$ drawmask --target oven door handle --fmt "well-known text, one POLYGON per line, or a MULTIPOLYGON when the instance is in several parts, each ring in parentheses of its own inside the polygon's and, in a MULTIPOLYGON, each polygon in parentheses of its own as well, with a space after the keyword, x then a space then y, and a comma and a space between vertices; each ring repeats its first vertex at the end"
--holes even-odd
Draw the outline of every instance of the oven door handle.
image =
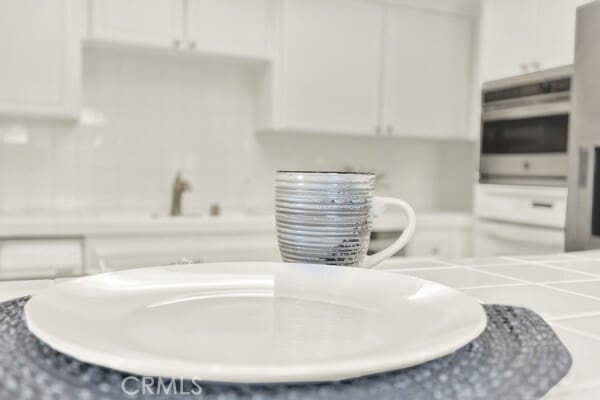
POLYGON ((533 201, 531 205, 535 208, 539 208, 552 209, 554 206, 554 204, 550 202, 533 201))

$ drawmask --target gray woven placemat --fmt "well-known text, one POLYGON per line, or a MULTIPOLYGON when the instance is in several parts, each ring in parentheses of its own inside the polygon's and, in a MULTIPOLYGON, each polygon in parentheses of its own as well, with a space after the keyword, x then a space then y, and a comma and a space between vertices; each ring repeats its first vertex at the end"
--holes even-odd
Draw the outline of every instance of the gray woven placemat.
POLYGON ((127 391, 139 395, 128 395, 121 386, 128 374, 81 362, 55 351, 32 335, 26 326, 23 316, 23 307, 28 298, 22 298, 0 304, 0 400, 69 400, 92 399, 108 400, 133 399, 178 399, 201 398, 205 400, 234 400, 241 399, 264 400, 334 399, 339 400, 368 399, 408 399, 412 400, 453 399, 467 400, 480 399, 532 400, 542 398, 568 371, 572 362, 569 353, 548 324, 535 313, 527 309, 496 305, 484 305, 488 318, 488 327, 479 337, 452 354, 415 367, 337 382, 302 384, 272 384, 254 385, 242 384, 200 383, 202 393, 198 396, 198 386, 190 381, 162 381, 162 390, 157 381, 146 380, 146 395, 142 395, 142 378, 129 379, 127 391))

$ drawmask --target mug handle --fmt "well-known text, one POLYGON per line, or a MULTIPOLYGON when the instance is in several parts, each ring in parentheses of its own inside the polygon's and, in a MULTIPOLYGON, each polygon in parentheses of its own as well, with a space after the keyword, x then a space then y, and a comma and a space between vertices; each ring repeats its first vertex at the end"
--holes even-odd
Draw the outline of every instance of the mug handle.
POLYGON ((406 201, 396 198, 375 196, 373 199, 373 208, 376 212, 375 218, 378 216, 376 211, 385 209, 387 205, 397 206, 403 210, 407 217, 407 224, 399 238, 389 246, 383 250, 370 256, 366 256, 361 265, 362 267, 371 268, 390 257, 404 247, 414 234, 416 223, 416 216, 412 207, 406 201))

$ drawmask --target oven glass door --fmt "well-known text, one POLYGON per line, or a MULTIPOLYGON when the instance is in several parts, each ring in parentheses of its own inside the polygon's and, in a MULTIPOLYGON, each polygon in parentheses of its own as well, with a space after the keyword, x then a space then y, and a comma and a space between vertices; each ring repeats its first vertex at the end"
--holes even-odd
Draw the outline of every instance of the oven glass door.
POLYGON ((481 154, 524 154, 547 153, 563 153, 567 152, 568 128, 569 118, 567 114, 530 118, 483 121, 481 154))

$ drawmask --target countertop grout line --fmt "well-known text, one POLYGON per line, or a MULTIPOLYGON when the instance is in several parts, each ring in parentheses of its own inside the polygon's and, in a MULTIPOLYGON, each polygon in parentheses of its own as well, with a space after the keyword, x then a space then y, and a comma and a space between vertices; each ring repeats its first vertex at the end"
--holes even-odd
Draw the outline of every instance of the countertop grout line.
POLYGON ((443 264, 445 265, 443 266, 455 266, 455 263, 450 263, 452 262, 441 260, 436 260, 434 261, 439 262, 443 264))
MULTIPOLYGON (((476 268, 465 266, 452 266, 454 267, 411 268, 413 269, 395 270, 394 273, 415 272, 426 271, 447 270, 451 270, 464 269, 471 272, 474 272, 495 277, 514 281, 514 282, 483 285, 465 286, 455 286, 454 288, 459 290, 466 289, 488 288, 512 286, 519 286, 531 284, 533 283, 531 282, 491 272, 483 271, 479 270, 476 268)), ((442 284, 444 283, 436 282, 442 284)))
POLYGON ((544 264, 553 263, 564 263, 568 264, 585 261, 599 261, 600 263, 600 258, 584 257, 573 257, 569 258, 558 259, 536 260, 532 260, 528 262, 542 263, 544 264))
POLYGON ((398 269, 378 269, 379 271, 390 272, 415 271, 429 271, 444 270, 448 270, 457 269, 457 267, 455 266, 432 266, 430 267, 414 267, 398 269))
POLYGON ((464 267, 469 270, 479 272, 497 277, 513 280, 526 284, 532 284, 534 283, 520 278, 517 278, 502 274, 496 272, 484 271, 479 270, 478 267, 477 267, 467 266, 469 267, 464 267))
MULTIPOLYGON (((513 260, 519 262, 550 262, 561 261, 560 258, 551 258, 551 256, 557 257, 560 254, 556 254, 552 255, 548 255, 548 258, 539 258, 529 259, 521 258, 517 256, 501 256, 497 258, 505 260, 513 260)), ((579 259, 580 257, 572 254, 564 253, 560 253, 563 257, 562 260, 566 259, 579 259)))
MULTIPOLYGON (((565 382, 564 385, 568 385, 568 387, 564 387, 560 386, 562 381, 549 392, 542 400, 559 400, 565 395, 571 395, 575 394, 592 389, 600 388, 600 380, 594 380, 589 382, 583 383, 570 384, 565 382)), ((568 374, 567 376, 562 379, 568 379, 568 374)))
MULTIPOLYGON (((540 281, 532 281, 512 276, 490 271, 481 270, 477 267, 467 266, 461 266, 447 267, 431 267, 381 270, 383 271, 401 274, 412 272, 447 270, 453 270, 462 268, 472 272, 476 272, 496 277, 516 281, 508 283, 489 284, 466 286, 454 286, 454 288, 459 290, 468 289, 489 288, 534 285, 544 287, 550 289, 566 292, 584 297, 588 297, 600 301, 600 297, 596 297, 577 292, 555 287, 549 285, 592 282, 600 282, 600 276, 586 275, 585 278, 579 279, 558 280, 540 281)), ((564 272, 574 272, 568 270, 564 272)))
POLYGON ((598 282, 600 281, 600 277, 595 277, 591 279, 578 279, 568 280, 548 281, 542 281, 536 283, 547 285, 562 284, 578 283, 593 282, 598 282))
POLYGON ((470 267, 474 268, 491 267, 500 266, 521 265, 527 263, 522 261, 517 262, 515 261, 509 261, 511 262, 499 263, 494 263, 472 264, 461 264, 455 263, 451 265, 462 267, 470 267))
MULTIPOLYGON (((580 329, 570 327, 566 325, 561 324, 561 321, 564 321, 565 319, 561 320, 559 320, 549 321, 551 326, 560 328, 572 333, 578 334, 592 340, 600 341, 600 335, 590 333, 580 329)), ((600 383, 600 375, 598 379, 600 383)))
MULTIPOLYGON (((576 279, 561 280, 539 281, 533 281, 527 280, 498 272, 488 271, 484 269, 482 270, 477 267, 465 267, 471 270, 499 277, 507 278, 534 285, 565 283, 592 282, 600 281, 600 276, 582 273, 581 274, 586 278, 576 279)), ((564 272, 578 273, 571 270, 564 270, 564 272)), ((512 264, 515 265, 532 264, 530 263, 523 263, 521 264, 512 264)), ((553 269, 561 270, 557 268, 553 268, 553 269)))
MULTIPOLYGON (((543 263, 545 262, 529 262, 529 264, 531 264, 545 267, 566 272, 568 272, 580 274, 600 279, 600 273, 596 274, 590 272, 577 270, 578 269, 571 269, 561 266, 554 265, 543 263)), ((560 262, 558 261, 551 261, 554 262, 560 262)), ((585 260, 588 261, 590 260, 585 260)))
POLYGON ((560 321, 574 319, 592 317, 600 316, 600 311, 589 311, 591 312, 586 312, 567 314, 558 315, 550 317, 542 317, 545 321, 554 323, 560 321))
MULTIPOLYGON (((592 311, 591 312, 575 314, 567 316, 561 317, 557 317, 551 322, 558 322, 567 321, 584 318, 596 317, 600 317, 600 311, 596 312, 592 311)), ((572 329, 576 329, 574 328, 569 328, 572 329)), ((600 339, 600 335, 599 333, 599 337, 600 339)))
POLYGON ((465 286, 458 286, 454 288, 460 291, 461 290, 484 289, 488 289, 499 288, 510 287, 527 286, 530 284, 520 282, 516 282, 514 283, 497 284, 487 285, 465 286))
POLYGON ((579 296, 598 301, 600 301, 600 297, 596 297, 586 294, 579 293, 571 290, 560 288, 554 286, 550 286, 547 284, 543 283, 539 283, 536 285, 543 287, 553 290, 554 290, 579 296))

